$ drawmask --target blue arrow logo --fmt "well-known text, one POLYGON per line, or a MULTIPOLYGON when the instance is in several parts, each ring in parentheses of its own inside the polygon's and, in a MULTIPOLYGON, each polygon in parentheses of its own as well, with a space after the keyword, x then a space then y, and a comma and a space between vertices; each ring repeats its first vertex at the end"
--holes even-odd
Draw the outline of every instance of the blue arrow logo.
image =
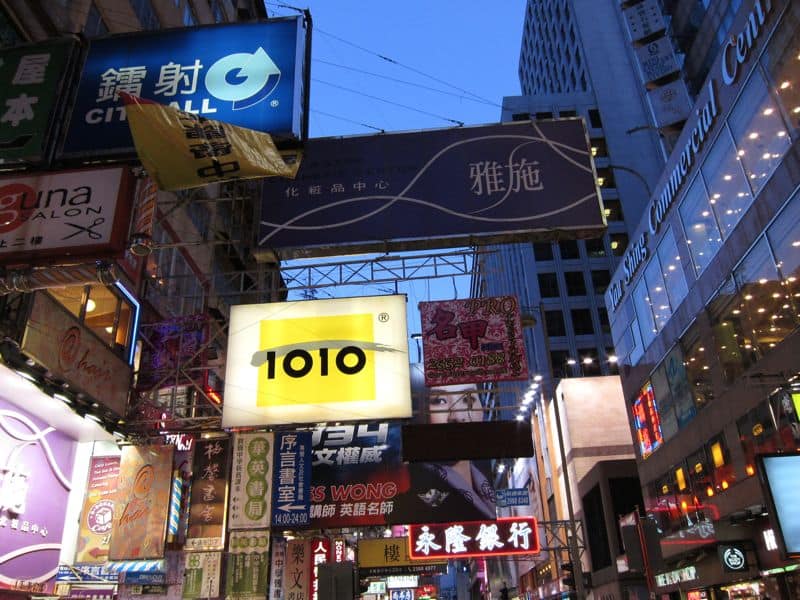
POLYGON ((221 100, 233 102, 233 110, 238 110, 248 108, 263 100, 271 94, 278 84, 281 74, 280 70, 263 48, 259 47, 254 53, 237 53, 225 56, 216 61, 208 70, 205 77, 205 86, 210 94, 221 100), (271 78, 275 82, 268 87, 271 78))

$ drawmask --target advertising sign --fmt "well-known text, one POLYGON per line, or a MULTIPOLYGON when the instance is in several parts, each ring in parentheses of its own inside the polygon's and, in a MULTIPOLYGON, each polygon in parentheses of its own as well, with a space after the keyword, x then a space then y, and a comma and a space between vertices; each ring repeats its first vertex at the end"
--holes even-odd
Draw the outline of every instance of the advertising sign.
POLYGON ((63 155, 134 154, 133 145, 122 101, 117 94, 124 92, 227 123, 283 136, 297 137, 300 132, 301 70, 297 62, 303 55, 302 20, 298 18, 274 19, 266 23, 247 23, 188 28, 113 36, 91 41, 78 89, 77 96, 63 150, 63 155))
POLYGON ((743 544, 728 543, 721 543, 717 546, 718 556, 725 572, 747 572, 749 567, 745 547, 743 544))
POLYGON ((687 119, 690 113, 691 103, 685 83, 681 78, 648 92, 647 94, 657 126, 662 127, 687 119))
POLYGON ((527 488, 513 488, 509 489, 499 489, 495 491, 497 506, 499 508, 515 506, 526 506, 530 505, 530 496, 527 488))
POLYGON ((283 595, 284 600, 308 600, 311 571, 309 540, 299 539, 292 539, 287 542, 287 550, 286 563, 284 568, 283 595))
POLYGON ((23 262, 27 264, 45 259, 55 259, 63 261, 68 257, 123 257, 131 214, 130 200, 131 176, 127 167, 117 168, 39 173, 0 178, 0 263, 23 262))
POLYGON ((77 45, 75 40, 69 39, 7 49, 0 52, 0 102, 0 164, 7 165, 20 162, 35 163, 44 161, 49 153, 48 149, 54 135, 53 125, 56 120, 63 83, 71 70, 69 66, 77 45))
POLYGON ((224 427, 237 427, 330 421, 362 420, 372 418, 406 418, 411 416, 406 319, 406 299, 404 295, 379 296, 232 306, 231 311, 222 423, 224 427))
POLYGON ((75 388, 84 392, 119 415, 125 414, 131 375, 131 370, 128 364, 91 333, 75 318, 45 292, 35 292, 32 310, 23 337, 21 347, 25 354, 32 357, 75 388))
POLYGON ((4 559, 0 566, 0 588, 10 588, 42 593, 47 583, 56 573, 58 568, 67 502, 72 487, 71 478, 76 444, 74 440, 37 418, 22 411, 4 399, 0 399, 0 461, 2 476, 0 484, 0 554, 4 559))
POLYGON ((272 537, 272 548, 270 572, 270 577, 269 594, 266 600, 283 600, 284 596, 283 591, 284 571, 286 563, 287 543, 285 539, 277 539, 272 537))
POLYGON ((797 510, 797 491, 800 486, 800 453, 796 452, 780 453, 769 453, 756 456, 759 477, 768 505, 770 521, 776 533, 780 551, 783 557, 794 558, 800 556, 800 515, 797 510))
POLYGON ((187 600, 201 598, 215 598, 219 596, 220 586, 220 572, 222 556, 222 552, 190 552, 185 554, 185 566, 182 598, 187 600))
POLYGON ((209 550, 222 549, 224 545, 227 490, 230 439, 210 439, 196 442, 190 501, 190 512, 185 550, 209 550))
POLYGON ((125 446, 122 451, 118 487, 114 503, 114 518, 109 550, 109 559, 116 560, 159 558, 163 557, 172 481, 173 446, 154 445, 150 446, 125 446))
POLYGON ((665 25, 664 18, 657 0, 644 0, 644 1, 632 7, 625 9, 623 13, 627 22, 631 39, 634 42, 653 34, 664 29, 665 25))
POLYGON ((330 539, 326 537, 312 537, 310 545, 312 570, 311 575, 310 587, 311 591, 311 600, 319 600, 319 587, 320 581, 318 565, 329 562, 330 559, 331 547, 330 539))
POLYGON ((407 537, 395 537, 391 538, 362 539, 358 540, 358 568, 360 577, 383 577, 390 575, 438 574, 445 573, 447 568, 447 562, 434 560, 412 561, 408 552, 409 542, 407 537))
POLYGON ((496 297, 419 303, 421 318, 424 357, 425 385, 430 386, 510 380, 527 380, 528 370, 523 339, 519 304, 515 296, 496 297))
POLYGON ((263 600, 269 581, 269 549, 270 535, 268 530, 261 531, 236 531, 230 532, 226 573, 226 600, 263 600))
POLYGON ((314 139, 306 141, 303 160, 294 181, 272 179, 264 183, 258 258, 274 261, 276 251, 280 258, 351 254, 357 252, 424 249, 528 240, 538 232, 599 232, 605 228, 583 121, 577 118, 550 121, 456 128, 408 133, 314 139))
POLYGON ((272 523, 273 527, 307 525, 310 521, 311 452, 312 436, 310 432, 276 432, 275 443, 273 498, 273 508, 272 523))
POLYGON ((676 71, 679 69, 675 56, 671 40, 666 37, 661 37, 635 49, 639 65, 644 82, 650 82, 658 79, 676 71))
POLYGON ((663 444, 663 438, 661 430, 660 417, 651 383, 647 382, 634 400, 632 406, 633 423, 639 446, 640 454, 644 460, 663 444))
POLYGON ((514 517, 494 520, 463 522, 440 523, 409 526, 409 555, 412 560, 433 558, 446 559, 468 557, 528 554, 538 554, 540 550, 537 520, 531 517, 514 517))
POLYGON ((229 529, 243 529, 268 528, 270 524, 271 510, 273 467, 273 453, 275 434, 263 432, 256 433, 235 433, 233 440, 232 484, 229 511, 229 529))
POLYGON ((140 362, 140 370, 136 381, 137 390, 146 391, 153 389, 157 385, 165 385, 174 386, 192 383, 189 373, 196 372, 204 363, 205 353, 201 351, 209 336, 208 316, 202 312, 155 323, 149 323, 141 327, 139 334, 143 341, 140 362))
POLYGON ((75 560, 78 564, 105 563, 108 557, 114 511, 114 502, 120 470, 120 456, 93 456, 90 461, 88 481, 81 517, 75 560))

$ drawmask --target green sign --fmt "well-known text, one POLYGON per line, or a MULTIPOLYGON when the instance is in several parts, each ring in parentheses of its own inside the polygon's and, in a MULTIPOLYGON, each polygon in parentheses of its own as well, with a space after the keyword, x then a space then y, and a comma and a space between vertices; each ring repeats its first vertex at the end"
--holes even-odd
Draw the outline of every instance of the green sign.
POLYGON ((73 40, 61 40, 29 46, 17 47, 0 52, 0 165, 18 163, 32 163, 44 161, 54 136, 53 125, 57 120, 54 113, 65 105, 61 92, 76 44, 73 40))
POLYGON ((221 557, 221 552, 186 552, 185 562, 184 582, 182 594, 183 599, 211 598, 219 596, 219 584, 221 557))
POLYGON ((226 574, 226 600, 262 600, 267 596, 269 584, 269 530, 261 531, 237 531, 231 532, 229 542, 229 550, 226 574))

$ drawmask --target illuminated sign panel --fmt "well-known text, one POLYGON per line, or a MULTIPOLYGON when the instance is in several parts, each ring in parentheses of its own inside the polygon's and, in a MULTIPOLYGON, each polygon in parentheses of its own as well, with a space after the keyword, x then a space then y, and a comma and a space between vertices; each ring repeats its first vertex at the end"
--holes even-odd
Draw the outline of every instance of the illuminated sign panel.
POLYGON ((409 555, 412 560, 437 558, 442 559, 470 557, 528 554, 538 554, 540 550, 537 520, 532 517, 517 517, 493 520, 409 525, 409 555))
POLYGON ((654 395, 652 384, 648 381, 642 388, 632 404, 633 421, 641 455, 644 460, 663 444, 663 440, 659 414, 654 395))
POLYGON ((411 407, 406 322, 406 300, 404 295, 381 296, 234 306, 231 310, 231 320, 222 426, 227 427, 411 417, 411 407))

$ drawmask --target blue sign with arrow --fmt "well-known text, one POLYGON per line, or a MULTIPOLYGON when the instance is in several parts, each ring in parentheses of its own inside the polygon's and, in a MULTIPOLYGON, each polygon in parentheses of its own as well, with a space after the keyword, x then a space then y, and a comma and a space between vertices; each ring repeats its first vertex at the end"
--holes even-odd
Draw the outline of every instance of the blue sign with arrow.
POLYGON ((273 527, 290 527, 310 524, 310 496, 312 432, 275 432, 273 483, 272 522, 273 527))
POLYGON ((117 94, 124 92, 215 120, 284 137, 297 138, 301 134, 302 66, 305 39, 301 17, 294 17, 262 23, 247 23, 208 26, 115 36, 91 41, 62 153, 66 156, 121 155, 134 153, 124 106, 117 94))

